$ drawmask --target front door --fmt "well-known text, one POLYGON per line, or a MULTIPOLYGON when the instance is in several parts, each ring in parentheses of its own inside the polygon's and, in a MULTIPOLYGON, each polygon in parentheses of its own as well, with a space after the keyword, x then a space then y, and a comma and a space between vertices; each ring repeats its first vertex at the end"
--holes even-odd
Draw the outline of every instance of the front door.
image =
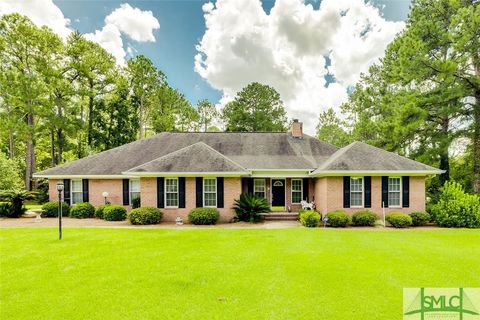
POLYGON ((285 180, 283 179, 272 179, 272 207, 285 207, 285 180))

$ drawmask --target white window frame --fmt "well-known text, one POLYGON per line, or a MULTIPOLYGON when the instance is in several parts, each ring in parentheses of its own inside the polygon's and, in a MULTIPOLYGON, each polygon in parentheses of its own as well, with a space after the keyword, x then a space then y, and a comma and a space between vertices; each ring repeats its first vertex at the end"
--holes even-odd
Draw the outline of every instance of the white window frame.
POLYGON ((83 202, 83 183, 82 179, 72 179, 70 182, 70 201, 72 205, 83 202), (78 202, 74 201, 74 193, 79 193, 81 194, 81 198, 82 200, 78 202), (74 182, 79 182, 80 187, 80 191, 75 191, 73 185, 74 187, 74 182))
POLYGON ((178 208, 179 206, 179 187, 178 178, 165 178, 164 183, 164 197, 165 208, 178 208), (168 192, 167 189, 167 180, 174 180, 176 181, 177 191, 175 192, 168 192), (176 199, 177 205, 175 206, 169 206, 167 203, 167 193, 172 194, 176 194, 176 199))
POLYGON ((365 186, 364 181, 364 177, 350 177, 350 207, 353 208, 364 208, 364 190, 365 186), (359 180, 357 179, 361 179, 362 186, 361 191, 352 191, 352 184, 353 186, 352 180, 359 180), (356 194, 360 193, 361 195, 361 205, 352 205, 352 193, 356 193, 356 194))
POLYGON ((303 180, 301 179, 291 179, 291 198, 292 204, 300 204, 303 199, 303 180), (300 192, 300 202, 293 202, 293 196, 294 192, 300 192), (300 181, 300 190, 294 190, 293 186, 293 182, 295 181, 300 181))
POLYGON ((133 198, 132 194, 134 193, 138 193, 138 197, 141 197, 141 192, 140 179, 129 179, 129 201, 131 206, 133 203, 133 198), (133 184, 132 181, 138 182, 138 191, 134 191, 132 188, 133 184))
POLYGON ((217 208, 218 203, 217 202, 217 194, 218 190, 217 183, 217 179, 215 178, 203 178, 203 191, 202 189, 203 195, 203 207, 208 208, 217 208), (214 180, 215 182, 215 193, 214 191, 215 197, 215 205, 213 206, 207 206, 205 203, 206 198, 205 195, 206 193, 211 194, 213 194, 213 192, 206 192, 205 189, 205 184, 206 180, 214 180))
POLYGON ((266 198, 266 179, 254 179, 254 189, 253 191, 254 195, 258 193, 263 193, 263 198, 266 198), (257 187, 256 183, 262 181, 264 185, 259 187, 263 187, 263 190, 258 190, 256 189, 257 187))
POLYGON ((395 176, 390 176, 389 175, 387 184, 388 200, 387 207, 390 208, 402 208, 402 181, 401 177, 395 176), (390 179, 398 179, 399 181, 399 190, 397 191, 390 191, 390 179), (390 202, 391 199, 390 194, 393 193, 398 193, 399 195, 399 204, 397 205, 391 205, 390 202))

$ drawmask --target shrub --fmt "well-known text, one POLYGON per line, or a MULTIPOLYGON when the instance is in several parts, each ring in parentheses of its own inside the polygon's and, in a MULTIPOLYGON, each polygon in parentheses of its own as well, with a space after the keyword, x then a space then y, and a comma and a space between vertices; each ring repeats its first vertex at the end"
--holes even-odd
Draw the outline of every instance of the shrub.
POLYGON ((143 207, 134 209, 129 213, 128 218, 132 225, 141 225, 156 224, 160 223, 163 215, 162 211, 156 208, 152 207, 143 207))
POLYGON ((412 218, 412 225, 415 226, 422 226, 427 224, 430 220, 430 216, 428 213, 424 212, 413 212, 408 215, 412 218))
POLYGON ((81 219, 86 218, 90 218, 94 216, 95 212, 95 208, 90 203, 86 202, 82 203, 77 203, 73 206, 70 209, 70 217, 75 218, 81 219))
POLYGON ((378 218, 376 214, 368 210, 363 210, 365 211, 359 211, 353 214, 352 219, 352 224, 355 226, 375 226, 375 223, 378 218))
POLYGON ((191 210, 188 216, 188 220, 193 224, 198 225, 211 225, 216 223, 219 218, 219 213, 217 209, 213 208, 196 208, 192 210, 191 210))
POLYGON ((412 225, 412 219, 409 215, 401 213, 391 213, 386 216, 386 221, 390 223, 393 227, 398 228, 406 228, 412 225))
POLYGON ((4 201, 9 202, 10 206, 5 212, 10 218, 19 218, 27 211, 23 204, 25 200, 33 198, 30 192, 22 191, 24 190, 15 189, 13 190, 4 190, 0 192, 0 201, 4 201))
POLYGON ((465 193, 461 185, 455 182, 446 182, 441 189, 441 193, 438 202, 430 208, 434 220, 440 227, 473 228, 480 228, 480 200, 478 195, 471 195, 465 193))
MULTIPOLYGON (((58 217, 58 211, 59 207, 58 206, 58 202, 52 201, 53 202, 48 202, 42 205, 42 216, 45 217, 58 217)), ((62 216, 69 216, 70 208, 70 207, 67 203, 63 202, 62 203, 62 216)))
POLYGON ((103 219, 104 219, 104 211, 105 207, 109 206, 109 204, 105 204, 107 205, 102 205, 98 206, 95 210, 95 214, 94 214, 96 218, 103 219))
POLYGON ((241 221, 254 222, 259 221, 263 214, 270 212, 270 207, 267 200, 265 198, 257 196, 251 193, 242 193, 239 199, 235 200, 234 209, 236 214, 236 218, 241 221))
POLYGON ((303 209, 299 211, 299 215, 301 224, 306 227, 317 227, 319 224, 321 219, 321 215, 317 212, 313 210, 303 210, 303 209))
POLYGON ((11 210, 13 209, 11 203, 5 202, 1 202, 0 205, 0 217, 9 217, 11 216, 13 211, 11 210))
POLYGON ((135 209, 140 207, 141 205, 141 201, 140 197, 135 197, 137 198, 133 198, 132 201, 132 209, 135 209))
POLYGON ((127 217, 127 213, 126 209, 122 206, 118 205, 109 205, 104 208, 103 213, 104 220, 109 221, 122 221, 126 219, 127 217))
POLYGON ((350 217, 345 211, 341 210, 336 210, 338 211, 333 211, 328 213, 326 216, 328 219, 327 224, 332 227, 345 227, 351 222, 351 218, 350 217))

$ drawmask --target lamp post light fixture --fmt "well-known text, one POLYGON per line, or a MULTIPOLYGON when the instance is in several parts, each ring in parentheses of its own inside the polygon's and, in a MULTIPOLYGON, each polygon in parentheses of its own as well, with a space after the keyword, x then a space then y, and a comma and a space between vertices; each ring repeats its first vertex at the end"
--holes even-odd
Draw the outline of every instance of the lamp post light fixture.
POLYGON ((104 204, 107 205, 107 198, 109 195, 109 193, 105 191, 102 193, 102 195, 104 198, 104 204))
POLYGON ((62 193, 64 189, 64 185, 63 182, 59 182, 56 184, 56 188, 58 192, 58 208, 59 226, 59 240, 63 239, 62 238, 62 193))

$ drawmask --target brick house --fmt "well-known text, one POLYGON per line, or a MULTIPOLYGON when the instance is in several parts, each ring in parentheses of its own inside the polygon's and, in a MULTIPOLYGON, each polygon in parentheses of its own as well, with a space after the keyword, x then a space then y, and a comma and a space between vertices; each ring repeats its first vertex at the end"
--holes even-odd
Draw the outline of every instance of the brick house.
POLYGON ((162 133, 37 173, 35 177, 49 179, 50 200, 57 200, 55 184, 61 180, 65 185, 65 201, 69 203, 88 202, 96 206, 104 203, 103 193, 108 192, 108 202, 131 207, 132 199, 140 197, 141 205, 162 208, 165 220, 172 221, 178 215, 185 218, 190 210, 197 207, 216 207, 220 212, 222 221, 229 221, 235 215, 231 207, 242 192, 250 192, 266 198, 274 211, 297 211, 301 208, 300 200, 315 202, 318 212, 325 213, 338 209, 344 209, 349 213, 367 208, 380 214, 384 205, 386 213, 393 211, 406 213, 425 210, 425 177, 442 171, 387 151, 359 142, 355 142, 341 149, 302 133, 302 123, 294 120, 290 132, 274 133, 162 133))

